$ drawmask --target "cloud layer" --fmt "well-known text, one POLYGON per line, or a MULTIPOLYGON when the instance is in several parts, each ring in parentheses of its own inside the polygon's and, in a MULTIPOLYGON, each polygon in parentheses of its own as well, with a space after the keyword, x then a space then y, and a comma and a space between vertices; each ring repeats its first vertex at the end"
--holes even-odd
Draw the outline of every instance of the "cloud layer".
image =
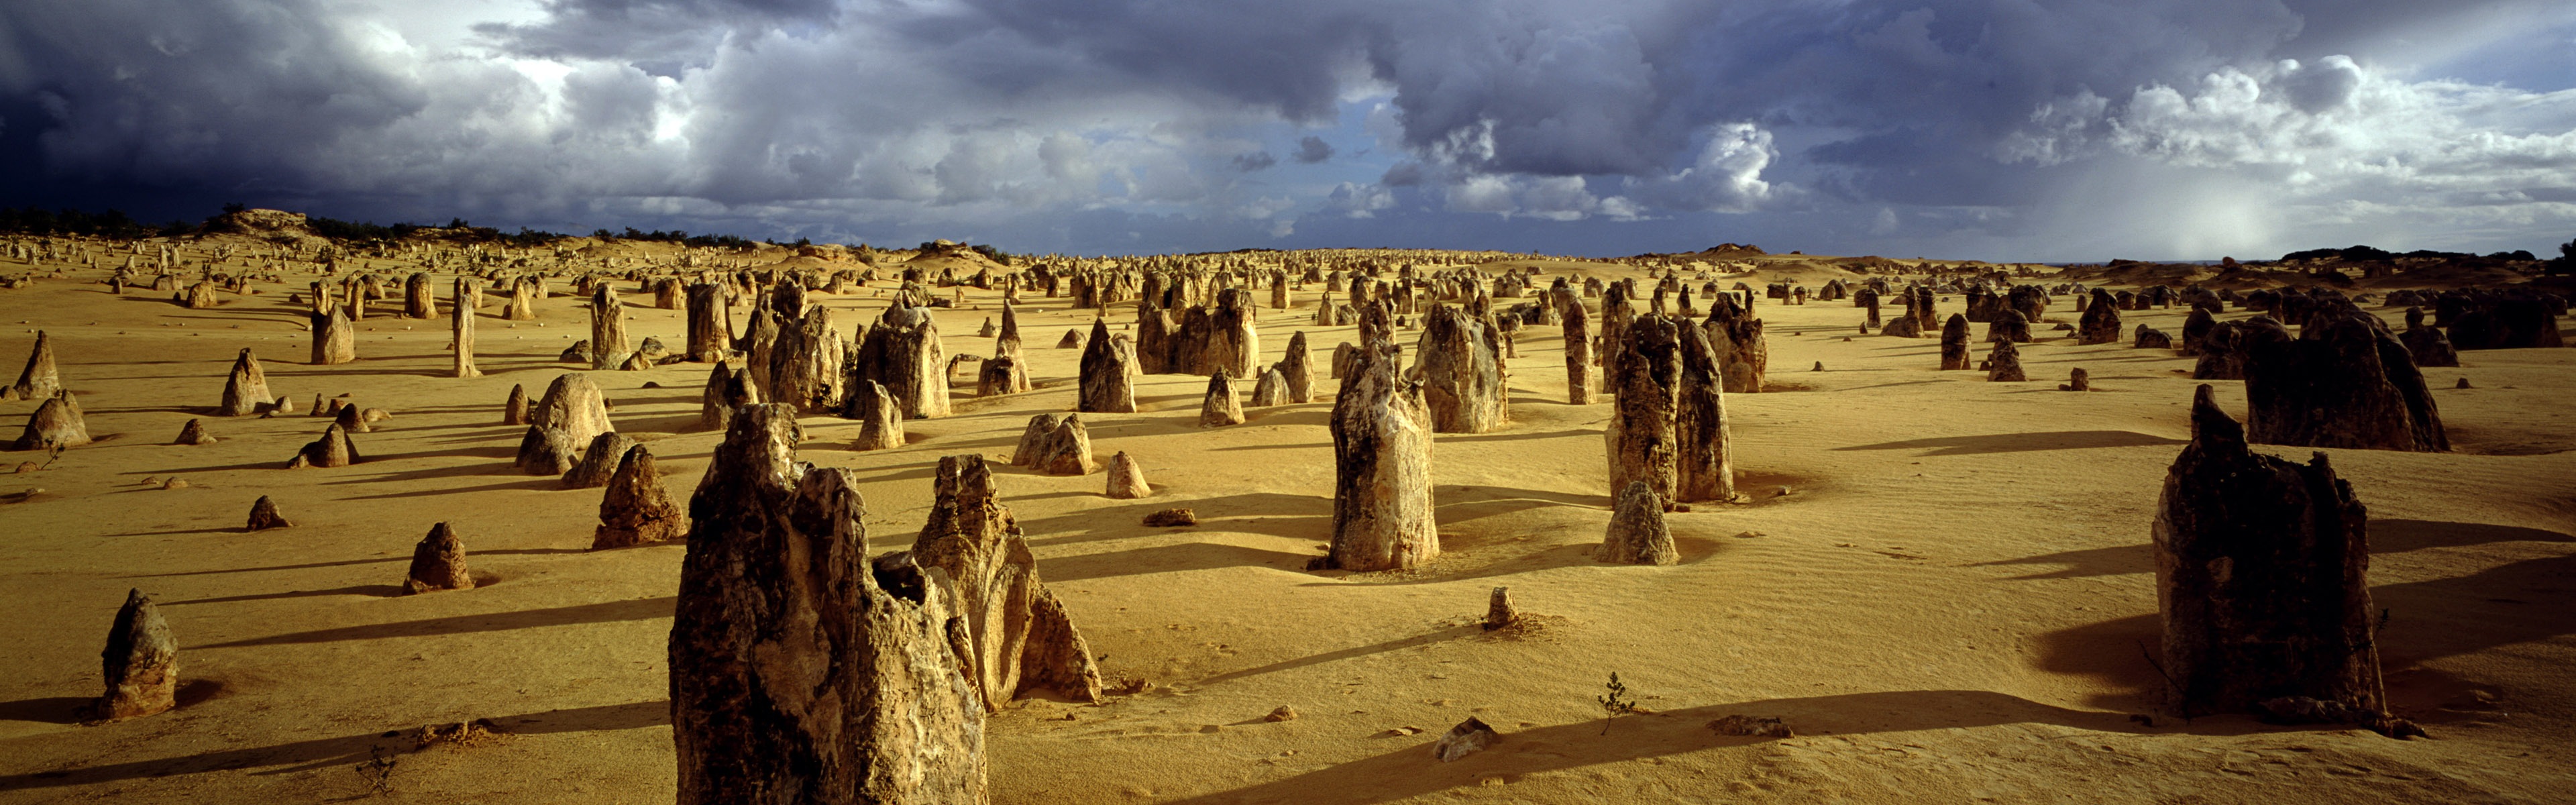
POLYGON ((1747 240, 1811 250, 2046 260, 2262 254, 2369 237, 2400 247, 2542 248, 2576 232, 2576 11, 2540 3, 2239 3, 1985 0, 1771 4, 1543 0, 1217 4, 1117 0, 549 0, 396 16, 363 0, 23 0, 0 9, 0 160, 32 168, 0 181, 0 202, 115 203, 140 212, 203 215, 217 199, 304 208, 341 217, 444 219, 561 229, 632 225, 851 241, 968 237, 1027 251, 1109 252, 1309 245, 1436 245, 1621 254, 1747 240), (2488 57, 2498 42, 2532 49, 2557 71, 2488 57))

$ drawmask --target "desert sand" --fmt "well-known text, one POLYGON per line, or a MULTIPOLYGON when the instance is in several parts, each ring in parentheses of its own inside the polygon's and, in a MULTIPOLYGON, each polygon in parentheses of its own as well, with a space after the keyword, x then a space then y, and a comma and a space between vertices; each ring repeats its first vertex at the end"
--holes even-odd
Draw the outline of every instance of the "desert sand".
MULTIPOLYGON (((1049 476, 1001 465, 996 484, 1108 680, 1143 686, 1097 705, 1023 698, 986 723, 992 801, 1001 803, 1764 802, 2566 802, 2576 785, 2576 349, 2481 350, 2426 374, 2454 447, 2450 453, 2326 450, 2369 512, 2372 585, 2392 709, 2432 736, 2402 741, 2357 728, 2268 725, 2238 714, 2184 720, 2161 710, 2156 589, 2148 532, 2167 467, 2188 439, 2192 359, 2121 343, 2075 346, 2073 298, 2057 296, 2022 352, 2028 383, 1939 370, 1938 341, 1862 334, 1850 302, 1756 300, 1771 350, 1768 388, 1726 396, 1742 500, 1667 515, 1681 561, 1668 567, 1606 565, 1591 558, 1611 513, 1603 434, 1611 403, 1569 406, 1557 328, 1524 327, 1508 362, 1511 424, 1488 434, 1438 434, 1431 453, 1441 557, 1412 572, 1307 571, 1332 536, 1331 381, 1318 375, 1315 403, 1246 408, 1243 425, 1198 427, 1204 376, 1139 376, 1137 414, 1084 414, 1097 458, 1128 452, 1153 486, 1150 498, 1107 499, 1103 475, 1049 476), (1471 715, 1502 733, 1494 747, 1444 764, 1429 744, 1471 715), (1795 738, 1720 736, 1703 725, 1727 714, 1782 718, 1795 738), (1530 625, 1495 633, 1478 626, 1493 587, 1506 586, 1530 625), (1598 697, 1615 671, 1641 710, 1606 722, 1598 697), (1149 529, 1145 514, 1191 507, 1197 526, 1149 529), (2091 393, 2056 390, 2074 367, 2090 370, 2091 393)), ((722 434, 697 429, 705 363, 595 372, 558 355, 591 332, 587 305, 560 281, 532 322, 481 314, 477 379, 449 378, 447 269, 432 273, 441 319, 406 319, 381 302, 357 326, 355 363, 307 366, 306 262, 200 310, 144 288, 111 294, 102 265, 0 263, 0 274, 63 272, 0 291, 0 356, 12 369, 44 330, 97 443, 0 457, 41 466, 0 480, 0 802, 671 802, 676 791, 666 648, 684 544, 588 551, 601 494, 510 467, 523 427, 500 424, 504 398, 579 370, 601 385, 617 429, 651 447, 670 493, 685 502, 722 434), (85 726, 79 711, 101 692, 99 648, 130 587, 154 596, 180 647, 180 707, 159 715, 85 726), (211 416, 235 355, 247 346, 262 360, 271 390, 298 403, 341 395, 392 415, 354 438, 365 461, 342 468, 283 469, 328 419, 211 416), (413 544, 443 521, 463 540, 476 588, 401 595, 413 544), (294 527, 244 533, 244 513, 264 494, 294 527), (417 727, 480 721, 468 739, 421 743, 417 727), (201 419, 216 444, 171 444, 188 419, 201 419)), ((938 457, 981 453, 1004 465, 1031 415, 1072 410, 1079 351, 1054 346, 1093 313, 1025 290, 1019 311, 1033 391, 977 399, 970 365, 954 375, 954 413, 906 423, 906 446, 854 452, 857 421, 807 415, 801 460, 851 471, 865 499, 870 552, 908 547, 922 526, 938 457)), ((1258 292, 1263 365, 1303 330, 1321 367, 1355 328, 1313 326, 1314 284, 1280 311, 1258 292)), ((999 312, 1000 292, 966 288, 962 307, 934 309, 948 353, 993 354, 976 328, 999 312)), ((684 319, 620 279, 630 337, 684 344, 684 319)), ((844 324, 874 321, 896 282, 809 295, 844 324)), ((1815 262, 1704 266, 1719 283, 1823 282, 1815 262)), ((1554 276, 1646 277, 1639 265, 1521 258, 1510 264, 1554 276)), ((2123 321, 2179 333, 2186 308, 2123 311, 2123 321)), ((2213 380, 2222 407, 2244 416, 2243 383, 2213 380)), ((343 268, 408 275, 412 262, 372 257, 343 268)), ((9 436, 37 404, 0 402, 9 436)), ((635 260, 668 259, 668 248, 628 244, 635 260)), ((1133 302, 1110 308, 1113 331, 1132 321, 1133 302)), ((2309 447, 2256 448, 2304 462, 2309 447)))

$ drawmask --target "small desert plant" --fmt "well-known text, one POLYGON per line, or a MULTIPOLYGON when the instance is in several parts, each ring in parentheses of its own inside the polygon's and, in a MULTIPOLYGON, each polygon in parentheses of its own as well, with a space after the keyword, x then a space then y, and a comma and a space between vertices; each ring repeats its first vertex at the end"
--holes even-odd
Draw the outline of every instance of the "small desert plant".
POLYGON ((390 780, 399 761, 399 752, 388 751, 382 746, 371 747, 370 760, 355 765, 354 769, 362 779, 366 787, 368 796, 380 795, 391 792, 390 780))
POLYGON ((1635 713, 1637 709, 1634 700, 1627 698, 1628 689, 1620 680, 1616 671, 1610 673, 1604 694, 1595 698, 1605 712, 1605 723, 1601 734, 1606 735, 1609 730, 1611 721, 1622 715, 1635 713))

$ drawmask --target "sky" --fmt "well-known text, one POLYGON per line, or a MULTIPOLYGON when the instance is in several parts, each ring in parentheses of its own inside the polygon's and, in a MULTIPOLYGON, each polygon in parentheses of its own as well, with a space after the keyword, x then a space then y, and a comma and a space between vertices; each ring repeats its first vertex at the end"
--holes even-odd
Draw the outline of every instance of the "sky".
POLYGON ((2261 258, 2324 245, 2551 254, 2576 235, 2576 4, 2557 0, 1781 0, 1297 0, 11 0, 0 4, 0 205, 122 209, 144 220, 200 219, 233 202, 378 223, 447 221, 579 233, 625 227, 900 246, 943 237, 1022 253, 1133 254, 1262 248, 1425 247, 1613 256, 1751 242, 1777 252, 2016 261, 2261 258))

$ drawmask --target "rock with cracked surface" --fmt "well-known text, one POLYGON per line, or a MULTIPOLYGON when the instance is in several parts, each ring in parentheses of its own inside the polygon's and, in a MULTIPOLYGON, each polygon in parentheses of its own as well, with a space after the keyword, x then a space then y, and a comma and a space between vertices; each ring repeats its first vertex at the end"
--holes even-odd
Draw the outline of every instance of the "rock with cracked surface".
POLYGON ((175 708, 179 666, 176 642, 152 599, 134 588, 113 622, 105 649, 101 654, 105 692, 92 705, 92 716, 103 721, 114 721, 162 713, 175 708))
POLYGON ((1027 467, 1036 472, 1049 475, 1085 475, 1097 468, 1097 464, 1093 461, 1088 433, 1080 414, 1069 412, 1034 415, 1028 422, 1011 459, 1013 465, 1027 467))
POLYGON ((1595 560, 1618 564, 1671 565, 1678 563, 1678 553, 1664 520, 1665 500, 1643 481, 1633 481, 1619 495, 1603 541, 1594 552, 1595 560))
POLYGON ((470 589, 476 585, 467 571, 464 548, 449 523, 441 522, 434 525, 426 537, 417 544, 403 585, 407 595, 438 591, 470 589))
POLYGON ((240 351, 230 372, 216 415, 229 417, 248 416, 260 413, 275 403, 275 397, 268 389, 264 372, 249 347, 240 351))
POLYGON ((1106 496, 1112 499, 1137 499, 1151 496, 1152 491, 1138 463, 1125 452, 1115 453, 1107 464, 1106 483, 1106 496))
POLYGON ((795 445, 803 438, 792 407, 748 405, 733 420, 689 506, 693 518, 669 643, 671 718, 678 765, 678 801, 687 805, 743 802, 747 792, 766 792, 769 801, 837 805, 869 803, 981 803, 986 801, 982 706, 955 649, 969 628, 936 570, 924 569, 899 552, 872 563, 867 559, 863 501, 842 470, 797 463, 795 445))
POLYGON ((1042 688, 1078 701, 1097 702, 1101 683, 1085 641, 1068 620, 1045 621, 1036 611, 1039 600, 1052 598, 1040 579, 1035 562, 1010 510, 999 502, 991 471, 980 455, 942 457, 936 472, 931 516, 909 551, 909 558, 947 583, 968 625, 965 665, 987 712, 996 712, 1020 694, 1042 688), (1056 663, 1031 665, 1023 660, 1031 656, 1058 658, 1056 663))
POLYGON ((626 450, 608 481, 599 510, 599 523, 594 532, 593 550, 670 541, 684 537, 688 528, 688 515, 662 485, 654 456, 646 445, 636 444, 626 450))

